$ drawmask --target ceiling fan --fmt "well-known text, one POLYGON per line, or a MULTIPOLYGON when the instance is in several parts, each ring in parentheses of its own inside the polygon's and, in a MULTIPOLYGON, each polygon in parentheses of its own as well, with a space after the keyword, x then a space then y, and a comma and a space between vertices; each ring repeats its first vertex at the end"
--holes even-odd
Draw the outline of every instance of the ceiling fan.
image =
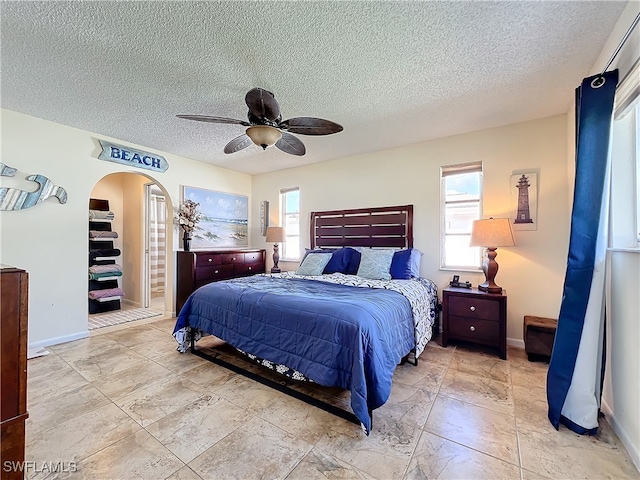
POLYGON ((248 114, 248 121, 222 117, 199 115, 177 115, 178 118, 212 123, 231 124, 237 124, 249 127, 244 134, 233 139, 223 148, 226 154, 234 153, 247 147, 253 143, 265 149, 269 146, 274 145, 279 149, 289 154, 301 156, 307 152, 303 142, 290 133, 309 135, 327 135, 337 133, 343 130, 343 126, 328 120, 312 117, 295 117, 283 121, 279 105, 272 93, 262 88, 254 88, 245 95, 245 101, 249 109, 248 114))

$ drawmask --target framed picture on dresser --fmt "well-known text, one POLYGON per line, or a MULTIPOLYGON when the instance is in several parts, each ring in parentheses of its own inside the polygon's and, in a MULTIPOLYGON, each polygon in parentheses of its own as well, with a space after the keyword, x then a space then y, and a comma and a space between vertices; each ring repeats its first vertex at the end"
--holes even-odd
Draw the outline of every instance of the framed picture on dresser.
POLYGON ((192 237, 191 249, 227 248, 248 247, 248 196, 215 191, 187 186, 182 186, 182 202, 189 199, 199 203, 199 210, 204 216, 198 225, 192 237))

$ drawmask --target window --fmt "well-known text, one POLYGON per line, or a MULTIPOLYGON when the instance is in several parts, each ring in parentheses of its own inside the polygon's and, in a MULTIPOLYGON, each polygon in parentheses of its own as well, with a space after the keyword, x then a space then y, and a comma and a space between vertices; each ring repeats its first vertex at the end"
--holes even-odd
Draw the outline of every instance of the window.
POLYGON ((611 152, 612 177, 611 184, 611 199, 610 244, 611 248, 634 249, 640 249, 640 59, 619 84, 616 90, 611 152))
POLYGON ((282 247, 281 256, 284 261, 296 261, 300 259, 300 238, 299 217, 300 211, 299 204, 300 197, 299 188, 294 188, 280 190, 281 218, 282 225, 285 229, 286 235, 286 240, 282 247))
POLYGON ((481 198, 482 176, 482 164, 479 162, 441 167, 441 269, 479 271, 482 258, 482 251, 480 247, 469 247, 470 238, 473 221, 482 218, 481 198))

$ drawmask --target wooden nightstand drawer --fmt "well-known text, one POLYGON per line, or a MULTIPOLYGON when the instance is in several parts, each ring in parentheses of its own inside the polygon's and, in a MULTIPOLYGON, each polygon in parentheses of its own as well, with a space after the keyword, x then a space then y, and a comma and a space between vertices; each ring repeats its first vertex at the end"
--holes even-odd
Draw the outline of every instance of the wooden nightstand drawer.
POLYGON ((476 341, 480 343, 487 343, 494 344, 499 335, 499 323, 496 321, 491 321, 479 319, 473 319, 466 317, 449 316, 449 335, 456 338, 465 339, 472 342, 476 341))
POLYGON ((444 288, 442 305, 443 317, 442 346, 447 347, 449 340, 458 340, 496 347, 500 352, 501 358, 506 359, 507 298, 506 293, 498 294, 492 294, 473 289, 465 289, 453 287, 444 288))
POLYGON ((484 299, 460 296, 456 296, 454 301, 450 300, 449 309, 449 315, 456 316, 461 316, 478 319, 491 320, 497 322, 499 319, 499 305, 496 301, 484 299))

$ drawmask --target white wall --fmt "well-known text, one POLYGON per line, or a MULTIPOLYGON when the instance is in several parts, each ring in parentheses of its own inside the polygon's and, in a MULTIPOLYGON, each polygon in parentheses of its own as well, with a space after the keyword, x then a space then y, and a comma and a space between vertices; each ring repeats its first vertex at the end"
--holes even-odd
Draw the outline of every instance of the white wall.
MULTIPOLYGON (((165 173, 150 172, 96 159, 101 149, 96 139, 104 139, 127 145, 125 142, 2 109, 1 114, 2 162, 18 169, 15 177, 0 177, 1 186, 35 190, 34 182, 27 182, 23 179, 30 174, 41 174, 48 177, 54 184, 64 187, 68 194, 68 202, 62 205, 52 198, 27 210, 0 212, 0 263, 26 269, 29 274, 29 345, 34 346, 47 346, 87 335, 88 202, 95 184, 104 176, 119 172, 130 172, 148 176, 168 192, 168 200, 173 206, 180 202, 180 185, 186 185, 239 194, 251 195, 251 176, 160 152, 168 160, 169 168, 165 173)), ((174 278, 172 257, 178 246, 176 233, 167 239, 169 252, 168 279, 174 278)), ((129 200, 123 195, 123 208, 131 208, 129 200)), ((167 285, 173 300, 174 284, 167 285)), ((142 146, 136 146, 144 150, 150 150, 142 146)), ((123 250, 131 247, 123 244, 123 250)))
MULTIPOLYGON (((521 343, 523 315, 533 315, 557 318, 561 299, 569 231, 569 208, 567 199, 566 136, 566 116, 558 116, 549 118, 440 139, 433 141, 281 171, 254 176, 252 212, 254 218, 258 218, 260 200, 270 201, 270 225, 280 224, 278 213, 279 189, 300 186, 302 247, 309 246, 309 215, 310 211, 414 204, 414 246, 424 252, 421 275, 434 280, 441 289, 446 286, 455 272, 439 270, 440 190, 440 166, 482 160, 484 171, 484 216, 508 217, 512 200, 510 178, 513 172, 525 169, 538 171, 538 229, 534 231, 515 231, 517 247, 499 249, 497 258, 500 268, 496 280, 508 293, 508 336, 513 344, 521 343)), ((460 272, 461 280, 469 280, 475 285, 484 280, 483 275, 460 272)), ((257 232, 258 225, 253 225, 253 237, 270 253, 272 249, 257 232)), ((283 269, 295 269, 296 265, 279 262, 283 269)))

